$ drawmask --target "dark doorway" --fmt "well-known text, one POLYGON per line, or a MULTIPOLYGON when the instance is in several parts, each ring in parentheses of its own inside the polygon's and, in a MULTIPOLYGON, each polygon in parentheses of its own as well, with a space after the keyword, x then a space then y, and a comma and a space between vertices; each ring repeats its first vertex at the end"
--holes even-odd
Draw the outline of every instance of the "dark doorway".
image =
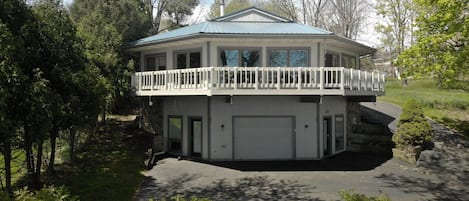
POLYGON ((202 119, 199 117, 191 117, 189 120, 190 141, 190 152, 191 156, 196 157, 201 157, 202 147, 202 132, 203 134, 202 119))
POLYGON ((324 117, 323 120, 323 152, 324 156, 330 156, 332 153, 332 118, 330 117, 324 117))

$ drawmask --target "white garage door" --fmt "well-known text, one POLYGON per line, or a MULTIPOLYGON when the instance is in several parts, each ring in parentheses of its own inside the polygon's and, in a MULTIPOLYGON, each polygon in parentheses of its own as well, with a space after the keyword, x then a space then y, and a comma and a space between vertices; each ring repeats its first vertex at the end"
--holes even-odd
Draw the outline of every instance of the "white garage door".
POLYGON ((293 158, 293 117, 234 117, 234 160, 268 160, 291 159, 293 158))

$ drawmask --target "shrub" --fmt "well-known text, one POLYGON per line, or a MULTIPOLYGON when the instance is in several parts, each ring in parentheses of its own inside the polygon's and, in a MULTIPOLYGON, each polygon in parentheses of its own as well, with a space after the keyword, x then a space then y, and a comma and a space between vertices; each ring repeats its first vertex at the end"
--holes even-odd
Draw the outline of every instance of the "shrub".
POLYGON ((403 111, 399 120, 396 133, 393 135, 392 139, 396 146, 402 148, 410 145, 414 146, 421 145, 427 141, 431 140, 431 127, 425 117, 422 109, 420 104, 416 100, 412 99, 405 104, 403 108, 403 111))
POLYGON ((3 191, 0 191, 0 201, 11 201, 11 200, 8 193, 3 191))
POLYGON ((355 193, 352 191, 341 190, 339 193, 340 196, 343 201, 391 201, 391 200, 387 195, 383 195, 379 197, 368 196, 363 194, 355 193))
POLYGON ((14 195, 15 199, 13 200, 22 201, 74 201, 78 200, 78 196, 72 196, 65 187, 61 186, 61 187, 50 186, 46 187, 46 186, 41 189, 33 192, 28 190, 26 187, 22 189, 15 191, 14 195))

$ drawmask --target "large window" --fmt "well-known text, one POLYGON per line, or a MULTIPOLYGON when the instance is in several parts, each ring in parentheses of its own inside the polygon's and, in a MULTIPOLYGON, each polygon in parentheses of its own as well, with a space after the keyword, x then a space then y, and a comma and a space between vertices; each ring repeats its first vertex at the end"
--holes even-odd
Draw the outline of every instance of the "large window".
POLYGON ((288 50, 284 49, 274 49, 270 51, 269 58, 269 65, 272 67, 305 67, 309 66, 309 50, 295 49, 288 50))
POLYGON ((342 65, 343 67, 356 69, 357 68, 356 61, 356 57, 348 55, 342 54, 342 65))
POLYGON ((164 54, 160 54, 150 55, 145 56, 145 71, 165 70, 166 70, 166 54, 162 53, 164 54))
POLYGON ((341 151, 345 149, 345 135, 344 120, 344 116, 342 115, 336 115, 335 118, 335 151, 341 151))
POLYGON ((192 68, 196 68, 201 67, 201 55, 200 51, 187 51, 183 52, 177 52, 176 55, 176 63, 177 69, 192 68))
POLYGON ((168 139, 169 143, 168 144, 168 148, 169 152, 177 153, 181 153, 182 151, 182 118, 180 117, 169 117, 168 120, 168 139))
POLYGON ((220 52, 220 57, 221 65, 225 67, 256 67, 260 66, 260 50, 258 49, 238 49, 234 48, 232 49, 222 49, 220 52))

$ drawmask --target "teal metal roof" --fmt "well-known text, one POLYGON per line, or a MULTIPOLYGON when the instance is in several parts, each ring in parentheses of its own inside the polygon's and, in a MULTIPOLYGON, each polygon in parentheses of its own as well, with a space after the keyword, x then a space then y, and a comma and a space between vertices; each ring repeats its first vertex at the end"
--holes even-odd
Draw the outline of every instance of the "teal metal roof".
POLYGON ((207 21, 201 23, 158 34, 135 41, 127 45, 128 48, 139 46, 153 44, 170 40, 182 39, 183 38, 206 34, 239 34, 244 35, 248 34, 257 35, 331 35, 334 33, 311 26, 289 22, 277 22, 273 23, 263 22, 223 22, 207 21))

